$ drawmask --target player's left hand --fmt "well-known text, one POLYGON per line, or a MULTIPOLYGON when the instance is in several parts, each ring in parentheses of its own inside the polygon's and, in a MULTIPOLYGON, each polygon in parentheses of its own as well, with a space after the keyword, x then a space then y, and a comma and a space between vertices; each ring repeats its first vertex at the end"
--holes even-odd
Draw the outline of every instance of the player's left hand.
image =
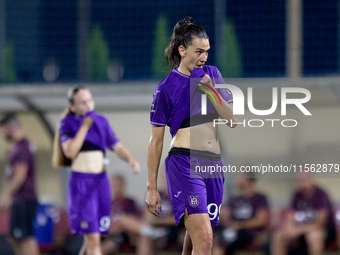
POLYGON ((140 172, 140 165, 138 161, 133 160, 133 161, 129 163, 129 166, 133 168, 133 170, 134 174, 136 174, 140 172))

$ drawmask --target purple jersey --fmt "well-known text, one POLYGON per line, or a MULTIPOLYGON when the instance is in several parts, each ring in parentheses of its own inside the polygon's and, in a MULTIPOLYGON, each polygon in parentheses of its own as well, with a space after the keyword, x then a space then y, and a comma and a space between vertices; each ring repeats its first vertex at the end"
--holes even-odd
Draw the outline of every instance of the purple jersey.
POLYGON ((16 164, 27 164, 28 168, 27 176, 22 185, 19 189, 13 196, 13 202, 17 202, 27 200, 32 200, 36 199, 35 184, 35 176, 34 178, 35 170, 35 159, 36 147, 31 144, 27 139, 23 139, 15 143, 10 152, 8 159, 9 164, 6 169, 6 173, 9 180, 13 179, 16 164))
POLYGON ((139 213, 134 200, 129 198, 124 197, 122 198, 116 198, 111 201, 111 216, 116 216, 124 213, 133 215, 138 216, 138 212, 139 213))
MULTIPOLYGON (((174 68, 172 72, 168 74, 166 78, 157 86, 153 95, 153 100, 150 115, 150 123, 154 125, 164 126, 167 125, 170 127, 170 132, 173 137, 176 134, 183 120, 201 114, 201 94, 190 92, 190 79, 194 78, 178 72, 178 68, 174 68)), ((213 82, 213 86, 224 83, 222 76, 216 67, 207 65, 203 67, 203 71, 211 77, 213 82)), ((232 95, 225 89, 216 89, 224 100, 230 104, 233 100, 232 95)), ((214 108, 208 99, 207 114, 215 112, 214 108)))
POLYGON ((250 197, 240 196, 234 196, 229 199, 228 203, 228 207, 230 210, 232 219, 237 221, 240 220, 247 220, 252 218, 261 210, 267 210, 269 209, 267 199, 265 195, 259 193, 255 193, 254 195, 250 197))
POLYGON ((116 137, 112 128, 108 121, 104 116, 97 114, 93 111, 91 111, 81 118, 74 114, 69 114, 61 120, 60 125, 60 132, 59 130, 60 138, 60 142, 62 143, 68 140, 73 139, 78 131, 84 120, 89 115, 93 120, 93 124, 90 128, 85 138, 84 142, 88 142, 97 147, 105 154, 105 149, 107 148, 112 149, 116 144, 120 142, 116 137))
POLYGON ((315 189, 312 197, 306 197, 302 192, 298 191, 295 193, 292 199, 292 203, 291 207, 295 212, 294 219, 295 217, 296 222, 301 223, 313 223, 316 218, 318 210, 327 210, 328 214, 328 218, 327 225, 330 226, 334 226, 334 221, 332 207, 330 200, 327 194, 324 190, 320 188, 315 186, 315 189))

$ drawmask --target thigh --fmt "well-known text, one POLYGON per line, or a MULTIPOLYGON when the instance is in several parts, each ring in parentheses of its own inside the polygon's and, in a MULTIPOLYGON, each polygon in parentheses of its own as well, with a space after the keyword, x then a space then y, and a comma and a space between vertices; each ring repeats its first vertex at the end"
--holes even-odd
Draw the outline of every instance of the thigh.
MULTIPOLYGON (((218 174, 206 179, 207 201, 207 212, 208 210, 210 220, 212 225, 216 226, 218 225, 221 206, 223 198, 223 195, 224 179, 223 175, 218 175, 218 174)), ((223 167, 222 161, 215 162, 215 164, 217 164, 223 167)))
POLYGON ((97 185, 95 181, 87 178, 73 178, 71 177, 69 181, 68 198, 68 209, 69 219, 71 230, 73 234, 77 233, 82 235, 87 234, 99 232, 98 213, 97 215, 98 203, 97 194, 98 182, 97 185))
POLYGON ((111 195, 110 184, 108 179, 105 175, 101 181, 99 186, 98 195, 98 206, 97 211, 98 217, 97 221, 99 222, 99 230, 101 234, 108 234, 111 222, 110 218, 111 204, 111 195))
POLYGON ((210 242, 212 243, 213 234, 212 227, 210 222, 209 215, 206 213, 200 213, 196 214, 186 214, 184 218, 184 224, 187 231, 191 239, 193 246, 199 246, 206 242, 210 242))
POLYGON ((180 155, 169 155, 166 160, 165 166, 166 170, 168 189, 177 225, 183 226, 183 217, 185 213, 185 209, 187 209, 188 214, 203 213, 207 213, 207 201, 206 184, 204 179, 198 176, 198 178, 191 178, 191 163, 190 156, 180 155))

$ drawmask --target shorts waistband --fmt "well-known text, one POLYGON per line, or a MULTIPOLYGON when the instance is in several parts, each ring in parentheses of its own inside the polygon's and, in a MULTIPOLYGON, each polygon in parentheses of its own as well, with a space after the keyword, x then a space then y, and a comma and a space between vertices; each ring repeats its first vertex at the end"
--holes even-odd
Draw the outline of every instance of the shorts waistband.
POLYGON ((171 155, 177 154, 195 157, 205 159, 217 161, 219 161, 221 160, 221 156, 220 154, 216 154, 208 151, 204 151, 192 149, 184 148, 172 147, 174 148, 171 148, 168 154, 171 155))
POLYGON ((71 171, 71 173, 70 177, 81 178, 91 178, 89 179, 96 178, 105 178, 107 175, 106 171, 103 172, 98 174, 94 173, 86 173, 71 171))

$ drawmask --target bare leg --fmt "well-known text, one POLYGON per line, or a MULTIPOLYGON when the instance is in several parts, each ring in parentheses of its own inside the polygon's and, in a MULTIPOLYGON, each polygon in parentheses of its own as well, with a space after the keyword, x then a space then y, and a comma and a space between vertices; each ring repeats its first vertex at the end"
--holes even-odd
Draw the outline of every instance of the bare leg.
POLYGON ((20 255, 38 255, 40 254, 39 247, 35 238, 31 236, 22 240, 19 240, 11 238, 8 239, 11 245, 13 250, 14 250, 15 254, 20 255))
POLYGON ((142 236, 142 235, 138 237, 138 242, 136 254, 139 255, 150 255, 154 254, 153 244, 152 240, 148 237, 146 236, 142 236))
POLYGON ((225 246, 220 245, 217 240, 219 239, 217 238, 215 238, 213 244, 213 249, 212 254, 215 255, 224 255, 226 251, 226 250, 225 246))
POLYGON ((28 238, 22 241, 21 246, 23 253, 21 254, 28 255, 38 255, 40 254, 39 247, 35 238, 33 237, 28 237, 28 238))
POLYGON ((79 255, 85 255, 86 246, 85 241, 84 239, 83 242, 83 243, 81 248, 78 254, 79 255))
POLYGON ((13 237, 8 237, 7 239, 11 246, 13 250, 16 255, 21 255, 22 253, 21 249, 21 245, 20 240, 12 238, 13 237))
POLYGON ((322 230, 316 230, 305 234, 305 236, 308 248, 308 251, 309 255, 322 255, 324 250, 324 248, 325 232, 322 230))
POLYGON ((184 218, 184 223, 187 231, 191 239, 192 245, 193 246, 192 255, 211 255, 212 246, 213 238, 213 233, 208 213, 204 213, 192 214, 188 215, 186 211, 184 218))
POLYGON ((94 234, 90 234, 84 235, 84 240, 86 247, 86 255, 102 255, 101 251, 100 240, 100 234, 98 233, 92 233, 94 234))
POLYGON ((288 238, 285 234, 284 231, 278 231, 273 234, 271 244, 271 254, 274 255, 286 255, 287 253, 288 238))
POLYGON ((117 253, 118 251, 118 247, 117 243, 110 239, 106 240, 104 240, 101 244, 101 250, 103 255, 108 255, 113 253, 117 253))
POLYGON ((192 242, 190 236, 187 231, 186 231, 184 239, 183 248, 183 250, 182 255, 191 255, 192 251, 192 242))
POLYGON ((144 223, 144 222, 140 220, 133 216, 126 215, 122 215, 119 219, 121 227, 121 229, 130 233, 135 234, 139 234, 141 228, 144 223))

